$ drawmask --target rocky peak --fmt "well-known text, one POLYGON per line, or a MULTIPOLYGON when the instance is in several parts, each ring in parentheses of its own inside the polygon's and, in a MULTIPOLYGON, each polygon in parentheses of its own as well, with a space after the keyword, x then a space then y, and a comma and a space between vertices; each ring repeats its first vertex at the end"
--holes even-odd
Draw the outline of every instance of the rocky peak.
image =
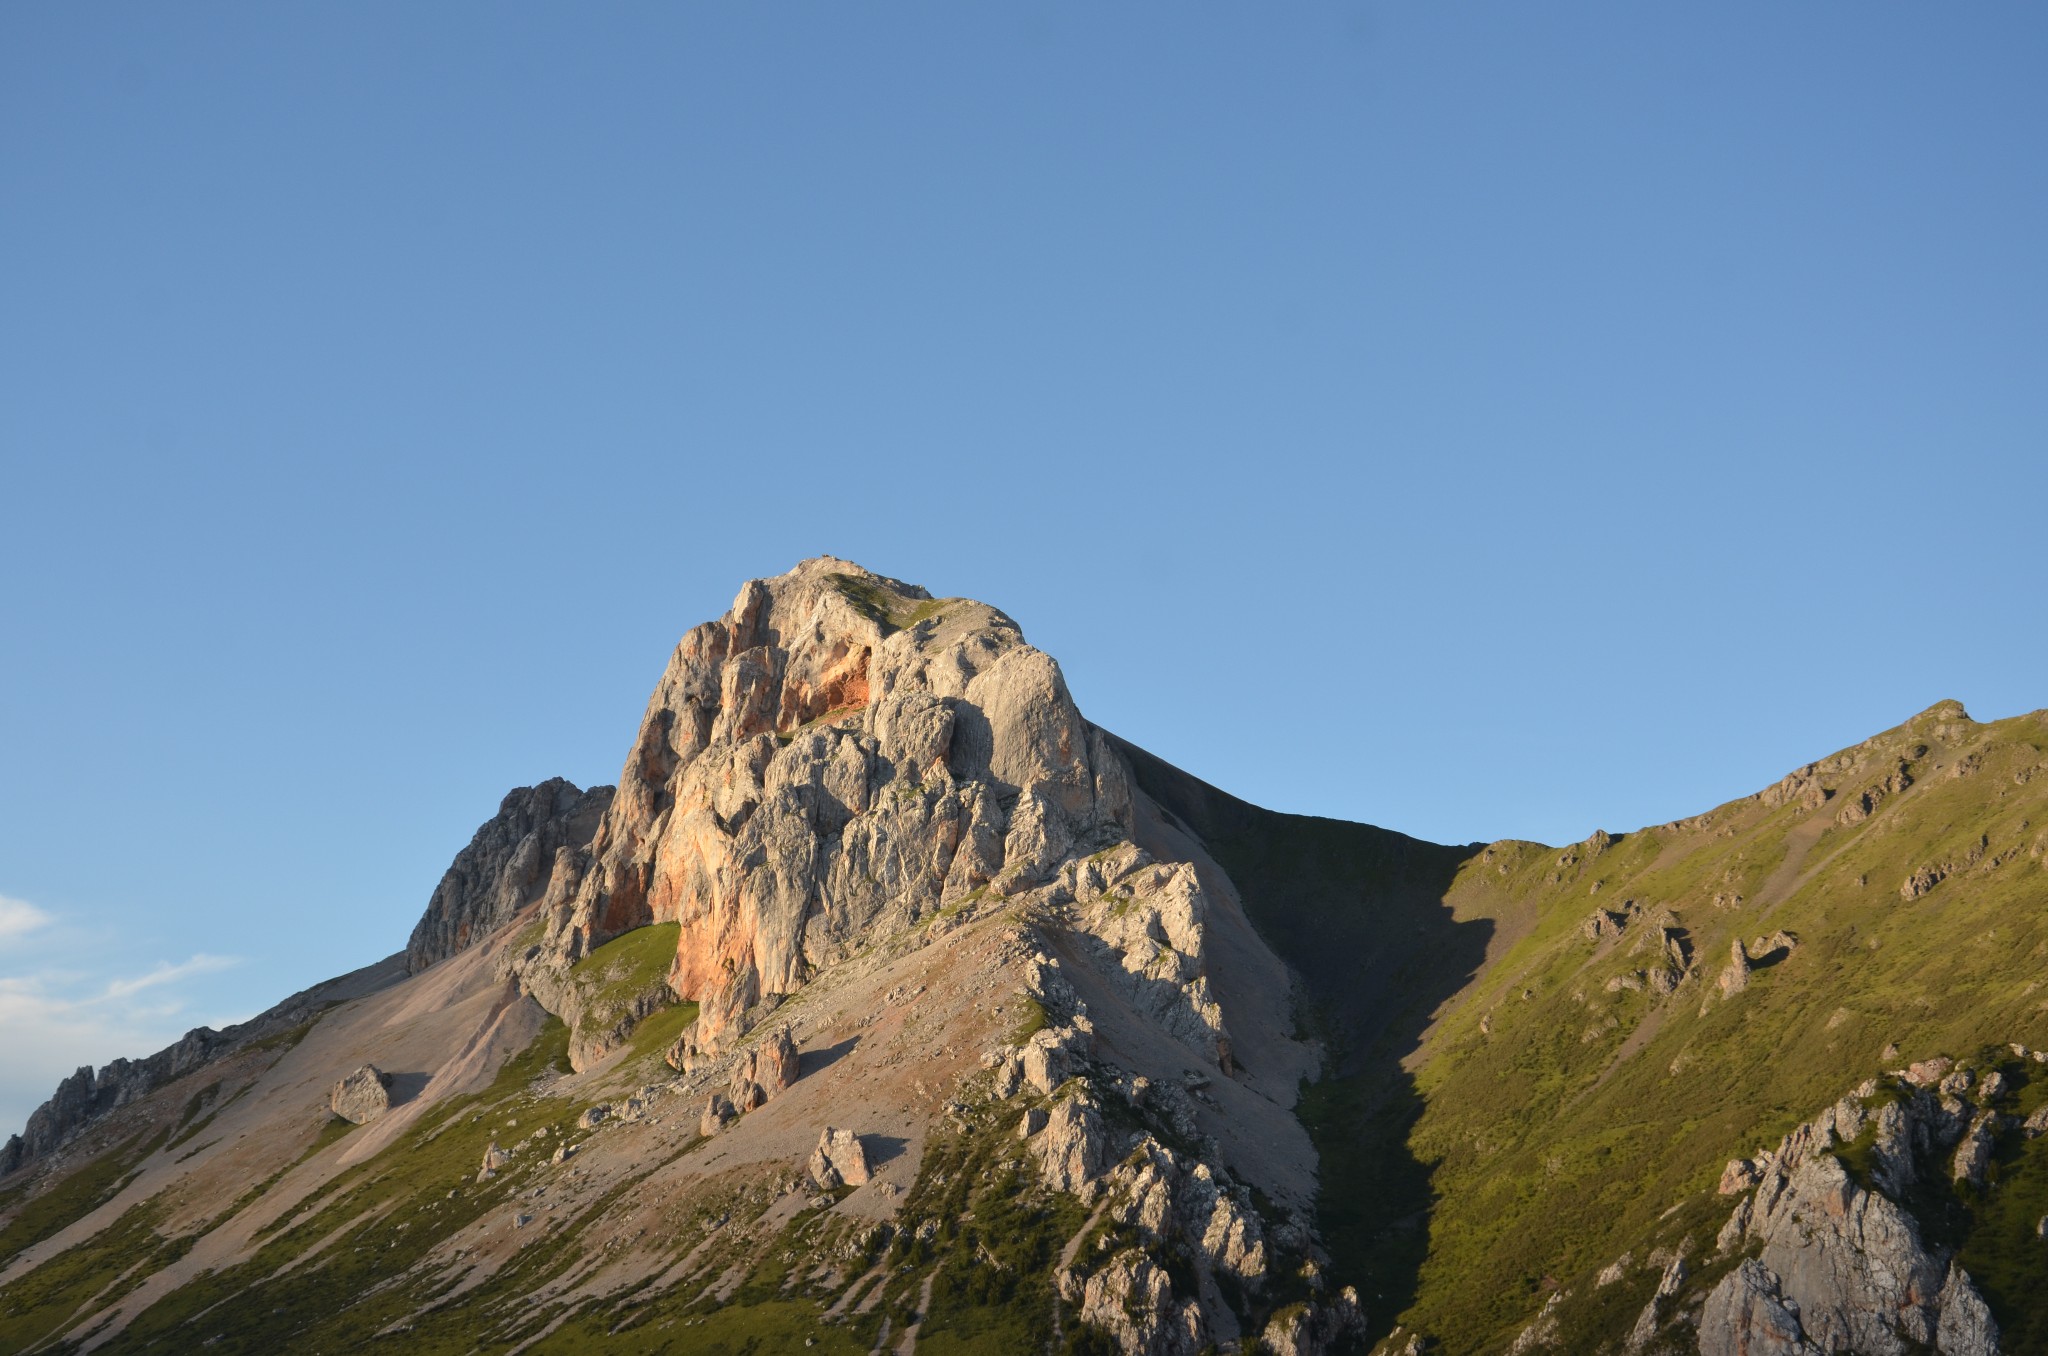
POLYGON ((796 991, 812 973, 875 937, 993 885, 1013 890, 1043 883, 1081 846, 1102 846, 1130 837, 1131 802, 1122 759, 1076 710, 1058 666, 998 610, 966 599, 942 599, 844 560, 821 556, 783 575, 744 584, 728 613, 687 633, 671 656, 573 890, 559 879, 549 885, 546 941, 516 963, 558 973, 610 938, 652 922, 681 924, 670 987, 703 1006, 696 1039, 709 1050, 759 1002, 796 991))

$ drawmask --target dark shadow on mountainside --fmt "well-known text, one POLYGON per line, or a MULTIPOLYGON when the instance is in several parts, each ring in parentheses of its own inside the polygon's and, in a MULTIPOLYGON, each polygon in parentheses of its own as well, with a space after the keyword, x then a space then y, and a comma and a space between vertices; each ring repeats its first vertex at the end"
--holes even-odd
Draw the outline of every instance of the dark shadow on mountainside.
POLYGON ((1324 1041, 1328 1057, 1324 1080, 1304 1087, 1298 1112, 1321 1158, 1317 1223, 1332 1254, 1333 1283, 1356 1285, 1370 1325, 1366 1346, 1379 1341, 1414 1300, 1436 1200, 1431 1165, 1415 1159, 1407 1140, 1424 1107, 1421 1094, 1401 1061, 1416 1050, 1435 1010, 1465 986, 1482 966, 1495 926, 1490 920, 1457 921, 1445 900, 1461 866, 1484 845, 1443 846, 1364 824, 1264 810, 1219 790, 1126 742, 1118 741, 1143 791, 1201 840, 1235 884, 1254 927, 1295 973, 1303 991, 1297 1011, 1305 1032, 1324 1041))

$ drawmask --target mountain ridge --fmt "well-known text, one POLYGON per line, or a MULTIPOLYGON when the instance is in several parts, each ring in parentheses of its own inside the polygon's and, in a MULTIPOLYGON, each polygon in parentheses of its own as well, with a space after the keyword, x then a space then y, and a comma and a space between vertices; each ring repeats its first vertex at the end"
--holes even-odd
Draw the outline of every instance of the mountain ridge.
MULTIPOLYGON (((122 1350, 191 1339, 213 1305, 267 1291, 275 1317, 209 1335, 230 1350, 401 1333, 420 1350, 466 1349, 465 1330, 531 1350, 604 1336, 624 1350, 729 1350, 753 1341, 962 1350, 1716 1351, 1833 1351, 1853 1308, 1782 1251, 1782 1231, 1735 1229, 1719 1184, 1776 1136, 1768 1168, 1809 1186, 1846 1161, 1861 1212, 1913 1233, 1917 1272, 1944 1278, 1900 1339, 1979 1356, 2048 1330, 2009 1275, 2025 1255, 2001 1232, 2033 1193, 2031 1061, 1986 1052, 2048 1044, 2048 1029, 1986 930, 2048 955, 2040 929, 2044 713, 1981 725, 1950 701, 1700 815, 1557 847, 1513 841, 1456 845, 1248 804, 1086 721, 1057 669, 1002 613, 822 557, 743 588, 728 614, 685 635, 648 704, 616 791, 550 782, 512 792, 437 886, 409 947, 350 996, 184 1066, 86 1116, 0 1175, 0 1349, 122 1350), (1858 1137, 1881 1108, 1835 1109, 1875 1060, 1844 1044, 1882 1035, 1888 1052, 1953 1057, 1996 1091, 1962 1123, 1982 1160, 1975 1178, 1934 1202, 1855 1175, 1858 1137), (324 1087, 368 1063, 388 1079, 390 1108, 353 1130, 325 1119, 324 1087), (327 1318, 308 1308, 348 1275, 371 1288, 327 1318), (115 1242, 140 1279, 100 1285, 115 1242)), ((1960 1113, 1943 1109, 1914 1153, 1929 1164, 1960 1113)), ((1861 1274, 1824 1248, 1822 1273, 1861 1274)))

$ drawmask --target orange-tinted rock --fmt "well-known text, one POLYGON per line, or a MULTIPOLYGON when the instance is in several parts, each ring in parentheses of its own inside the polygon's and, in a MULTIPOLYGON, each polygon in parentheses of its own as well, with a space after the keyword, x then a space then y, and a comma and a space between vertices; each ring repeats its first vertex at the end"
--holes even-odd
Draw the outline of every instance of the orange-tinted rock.
POLYGON ((747 1013, 768 998, 790 993, 877 928, 901 927, 999 878, 1035 885, 1077 849, 1109 844, 1130 834, 1130 793, 1122 758, 1077 712, 1055 662, 1030 646, 1004 614, 971 600, 942 600, 842 561, 821 557, 779 577, 747 583, 726 616, 685 635, 654 694, 575 893, 549 907, 548 963, 564 966, 623 930, 669 920, 682 925, 670 987, 702 1005, 695 1041, 706 1052, 724 1048, 743 1031, 747 1013))

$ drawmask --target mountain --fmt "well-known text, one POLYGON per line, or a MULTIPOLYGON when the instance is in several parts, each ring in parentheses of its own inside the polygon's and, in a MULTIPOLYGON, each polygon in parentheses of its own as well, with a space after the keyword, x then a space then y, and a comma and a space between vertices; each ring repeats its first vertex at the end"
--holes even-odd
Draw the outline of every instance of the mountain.
POLYGON ((0 1351, 1271 1352, 2016 1352, 2048 1349, 2048 1311, 2030 1281, 2048 1261, 2046 1046, 2043 715, 1978 725, 1953 702, 1697 818, 1570 845, 1426 843, 1385 829, 1255 808, 1085 721, 1055 664, 1002 613, 823 558, 743 588, 729 613, 686 634, 652 695, 615 790, 549 782, 515 791, 454 860, 402 954, 296 997, 249 1025, 69 1079, 0 1162, 0 1351))

